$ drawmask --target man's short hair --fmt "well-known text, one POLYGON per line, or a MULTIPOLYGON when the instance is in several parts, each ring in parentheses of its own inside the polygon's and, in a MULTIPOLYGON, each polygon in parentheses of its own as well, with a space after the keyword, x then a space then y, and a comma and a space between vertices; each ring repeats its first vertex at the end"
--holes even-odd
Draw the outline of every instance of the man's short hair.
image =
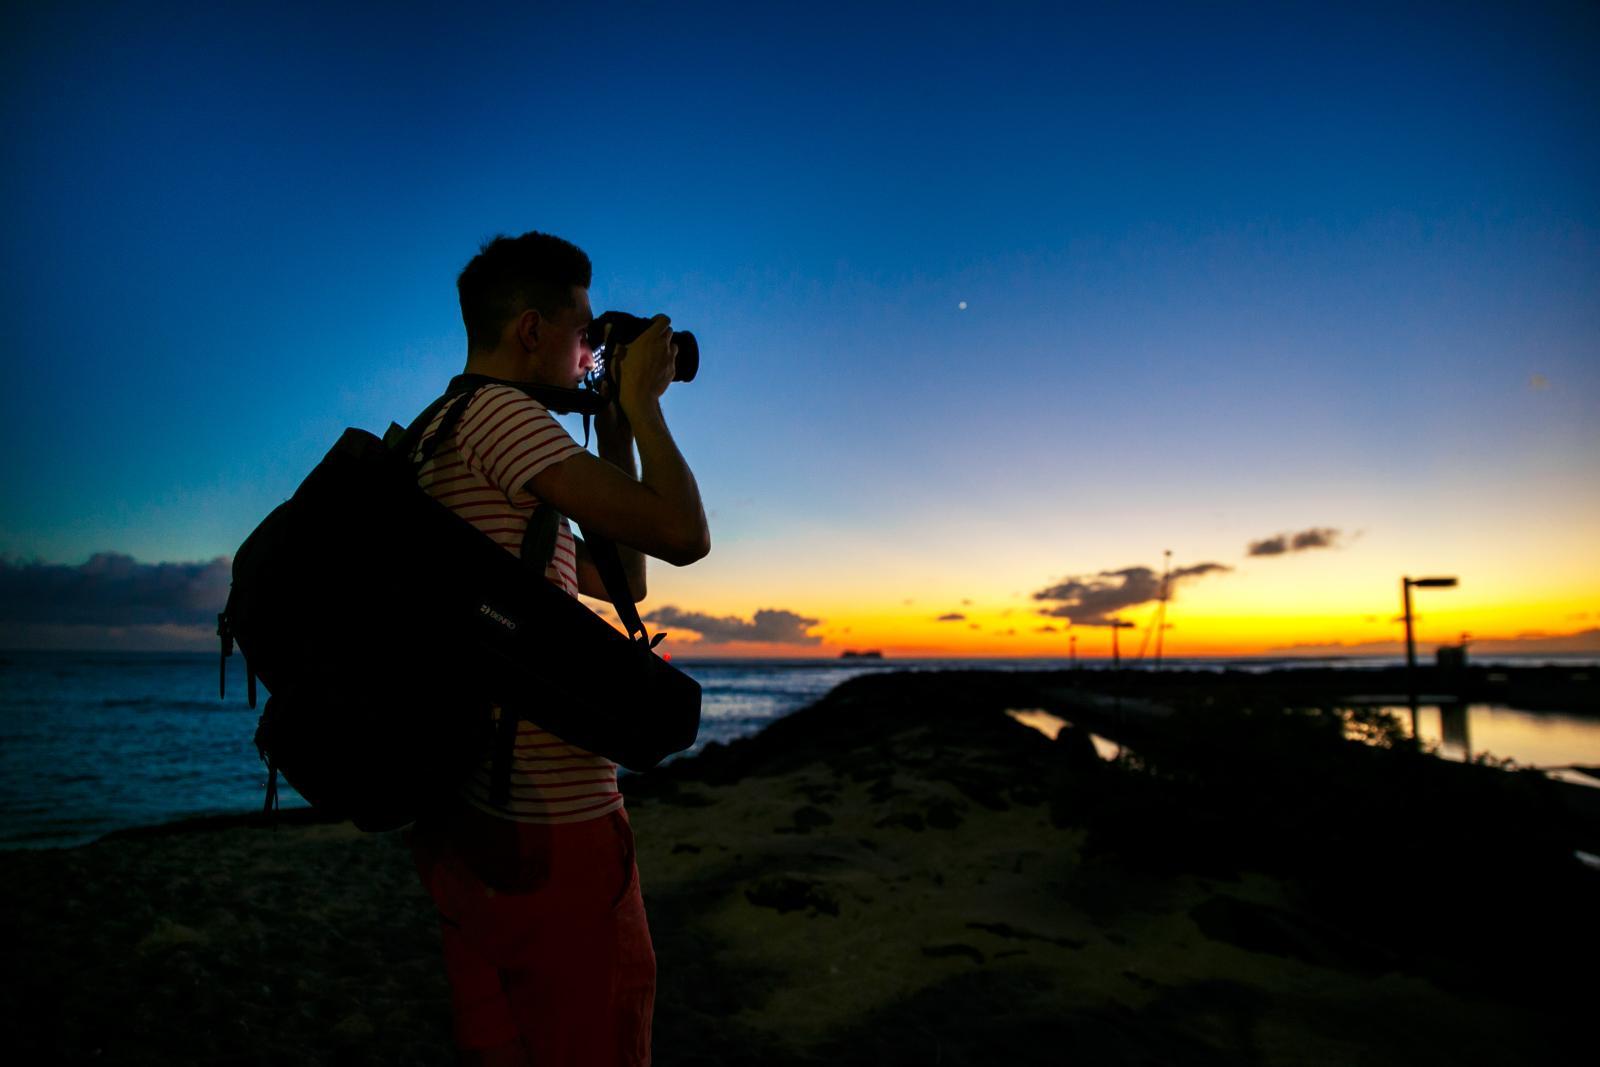
POLYGON ((545 316, 573 306, 572 287, 589 288, 592 274, 591 261, 581 249, 561 238, 533 230, 515 238, 499 235, 486 242, 458 276, 457 285, 469 351, 485 351, 495 348, 507 323, 530 308, 545 316))

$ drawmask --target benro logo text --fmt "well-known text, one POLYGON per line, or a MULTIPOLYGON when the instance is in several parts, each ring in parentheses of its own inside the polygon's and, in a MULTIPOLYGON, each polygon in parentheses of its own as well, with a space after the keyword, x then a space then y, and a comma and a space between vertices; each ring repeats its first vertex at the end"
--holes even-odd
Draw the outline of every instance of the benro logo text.
POLYGON ((513 631, 517 628, 517 624, 513 621, 494 609, 489 604, 485 603, 480 606, 480 613, 501 624, 509 630, 513 631))

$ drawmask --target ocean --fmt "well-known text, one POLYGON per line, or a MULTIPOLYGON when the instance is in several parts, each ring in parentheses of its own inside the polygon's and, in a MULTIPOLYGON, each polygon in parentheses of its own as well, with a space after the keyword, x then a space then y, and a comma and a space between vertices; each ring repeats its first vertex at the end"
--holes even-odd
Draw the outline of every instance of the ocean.
MULTIPOLYGON (((0 848, 68 847, 83 844, 113 830, 197 816, 259 810, 267 775, 252 742, 258 713, 246 705, 241 656, 230 657, 227 699, 218 699, 218 658, 206 653, 0 651, 0 848)), ((869 671, 960 668, 1045 670, 1067 667, 1066 660, 677 660, 673 661, 703 686, 702 728, 696 747, 744 736, 813 701, 844 680, 869 671)), ((1568 740, 1535 756, 1541 762, 1600 763, 1600 725, 1569 717, 1537 715, 1541 727, 1559 722, 1568 740)), ((1394 658, 1328 660, 1255 658, 1234 660, 1167 660, 1168 666, 1261 670, 1297 666, 1391 666, 1394 658)), ((1528 665, 1541 662, 1594 663, 1594 657, 1543 656, 1531 659, 1504 658, 1504 662, 1528 665)), ((305 806, 293 789, 280 786, 280 807, 305 806)), ((1528 714, 1485 708, 1503 724, 1528 714)), ((1513 751, 1494 754, 1527 760, 1513 751)))

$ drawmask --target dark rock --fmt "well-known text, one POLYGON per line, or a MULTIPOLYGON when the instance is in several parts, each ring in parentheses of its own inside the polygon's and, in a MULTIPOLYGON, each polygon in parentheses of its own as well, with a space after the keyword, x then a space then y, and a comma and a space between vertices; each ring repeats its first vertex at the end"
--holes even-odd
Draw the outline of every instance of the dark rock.
POLYGON ((836 917, 839 913, 839 905, 836 897, 818 882, 791 876, 780 876, 762 880, 745 893, 747 900, 756 906, 773 908, 782 913, 810 908, 813 915, 820 913, 836 917))
POLYGON ((814 828, 830 825, 834 822, 833 816, 818 807, 808 805, 798 809, 792 814, 795 832, 807 833, 814 828))
POLYGON ((933 828, 947 830, 956 828, 965 820, 954 803, 946 800, 939 800, 930 805, 927 812, 927 824, 933 828))
POLYGON ((980 964, 985 963, 985 956, 981 951, 972 946, 962 943, 955 943, 946 945, 928 946, 923 946, 922 953, 926 956, 937 958, 956 956, 965 956, 980 964))
POLYGON ((1347 931, 1336 931, 1309 917, 1227 895, 1216 895, 1197 905, 1188 913, 1206 937, 1249 951, 1295 959, 1315 965, 1372 974, 1381 973, 1387 965, 1379 953, 1364 946, 1347 931))
POLYGON ((1121 975, 1142 988, 1147 989, 1153 988, 1160 984, 1154 980, 1140 974, 1133 970, 1129 969, 1123 971, 1121 975))
POLYGON ((1041 941, 1073 949, 1082 949, 1088 943, 1082 939, 1049 936, 1035 933, 1017 928, 1002 922, 991 923, 975 922, 967 922, 966 927, 987 932, 1002 938, 1041 941))

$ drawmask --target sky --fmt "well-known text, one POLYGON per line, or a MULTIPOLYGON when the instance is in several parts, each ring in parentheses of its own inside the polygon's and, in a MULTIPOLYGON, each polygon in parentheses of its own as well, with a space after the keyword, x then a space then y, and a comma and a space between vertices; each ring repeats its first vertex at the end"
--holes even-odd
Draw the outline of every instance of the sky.
POLYGON ((466 357, 453 278, 488 237, 537 229, 570 238, 593 259, 593 308, 667 314, 702 343, 701 374, 668 390, 663 408, 708 507, 713 552, 689 568, 653 565, 645 610, 680 655, 821 656, 867 647, 902 656, 1107 656, 1116 621, 1123 653, 1149 643, 1167 565, 1167 656, 1394 651, 1402 576, 1456 575, 1459 587, 1417 591, 1419 641, 1515 650, 1600 649, 1600 77, 1600 10, 1591 4, 1456 4, 547 5, 331 7, 327 5, 7 5, 0 15, 0 114, 5 126, 0 448, 14 458, 0 500, 0 647, 210 647, 233 551, 351 424, 378 431, 426 407, 466 357))

